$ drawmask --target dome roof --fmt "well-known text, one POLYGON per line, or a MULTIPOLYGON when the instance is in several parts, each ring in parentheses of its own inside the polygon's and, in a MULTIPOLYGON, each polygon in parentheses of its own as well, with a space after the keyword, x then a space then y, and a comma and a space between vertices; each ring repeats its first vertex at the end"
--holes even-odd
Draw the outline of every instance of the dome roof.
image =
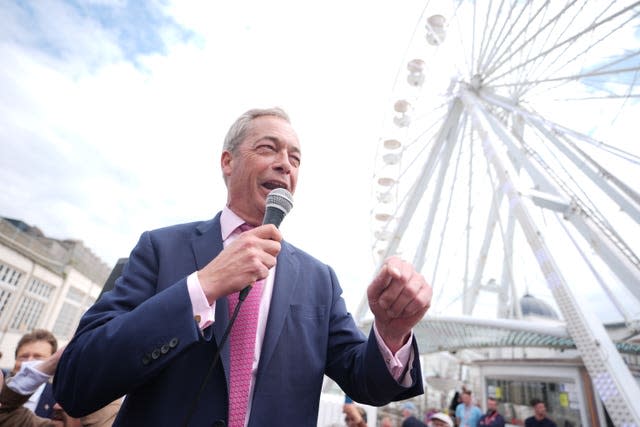
POLYGON ((559 319, 558 315, 555 311, 548 303, 529 294, 525 294, 520 300, 521 311, 523 316, 532 316, 543 317, 553 319, 559 319))

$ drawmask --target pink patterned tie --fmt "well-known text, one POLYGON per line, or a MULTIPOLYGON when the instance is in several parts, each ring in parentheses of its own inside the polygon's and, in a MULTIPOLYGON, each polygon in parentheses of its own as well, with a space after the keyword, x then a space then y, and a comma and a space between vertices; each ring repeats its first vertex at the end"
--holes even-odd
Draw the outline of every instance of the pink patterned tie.
MULTIPOLYGON (((228 427, 244 427, 246 415, 248 407, 250 385, 252 374, 252 367, 254 356, 256 332, 260 301, 265 280, 259 280, 254 285, 240 308, 238 315, 230 333, 230 371, 229 418, 228 427)), ((228 296, 229 308, 230 317, 237 306, 239 292, 228 296)), ((251 229, 251 225, 243 224, 238 228, 242 232, 251 229)))

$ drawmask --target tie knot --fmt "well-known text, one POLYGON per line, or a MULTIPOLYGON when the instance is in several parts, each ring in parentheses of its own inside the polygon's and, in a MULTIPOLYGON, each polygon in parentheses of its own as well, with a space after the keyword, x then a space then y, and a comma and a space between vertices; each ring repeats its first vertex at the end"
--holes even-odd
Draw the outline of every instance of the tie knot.
POLYGON ((252 229, 255 228, 255 227, 247 223, 244 223, 238 227, 238 229, 240 232, 241 233, 252 229))

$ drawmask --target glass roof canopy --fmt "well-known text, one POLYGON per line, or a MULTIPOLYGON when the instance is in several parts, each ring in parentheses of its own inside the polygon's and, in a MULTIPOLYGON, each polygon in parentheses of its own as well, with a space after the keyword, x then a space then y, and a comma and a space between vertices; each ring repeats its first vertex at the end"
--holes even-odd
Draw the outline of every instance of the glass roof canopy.
MULTIPOLYGON (((574 342, 569 335, 565 326, 559 323, 536 323, 528 321, 509 319, 481 319, 470 316, 445 317, 441 316, 436 317, 426 316, 414 329, 420 352, 425 354, 443 351, 454 351, 468 349, 503 347, 533 347, 559 349, 576 349, 574 342)), ((616 347, 620 353, 635 354, 640 354, 640 343, 622 342, 615 342, 616 347)), ((360 327, 367 334, 371 326, 371 319, 367 319, 360 327)))

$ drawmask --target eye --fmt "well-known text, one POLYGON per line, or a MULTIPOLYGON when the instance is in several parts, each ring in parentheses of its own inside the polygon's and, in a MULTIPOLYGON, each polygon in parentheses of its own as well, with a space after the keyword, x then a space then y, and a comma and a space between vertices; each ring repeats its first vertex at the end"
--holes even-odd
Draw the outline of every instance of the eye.
POLYGON ((301 160, 299 156, 295 155, 290 155, 289 157, 289 161, 293 166, 298 167, 299 167, 301 160))
POLYGON ((268 156, 272 155, 277 152, 277 149, 275 145, 267 142, 256 146, 255 151, 258 155, 268 156))

